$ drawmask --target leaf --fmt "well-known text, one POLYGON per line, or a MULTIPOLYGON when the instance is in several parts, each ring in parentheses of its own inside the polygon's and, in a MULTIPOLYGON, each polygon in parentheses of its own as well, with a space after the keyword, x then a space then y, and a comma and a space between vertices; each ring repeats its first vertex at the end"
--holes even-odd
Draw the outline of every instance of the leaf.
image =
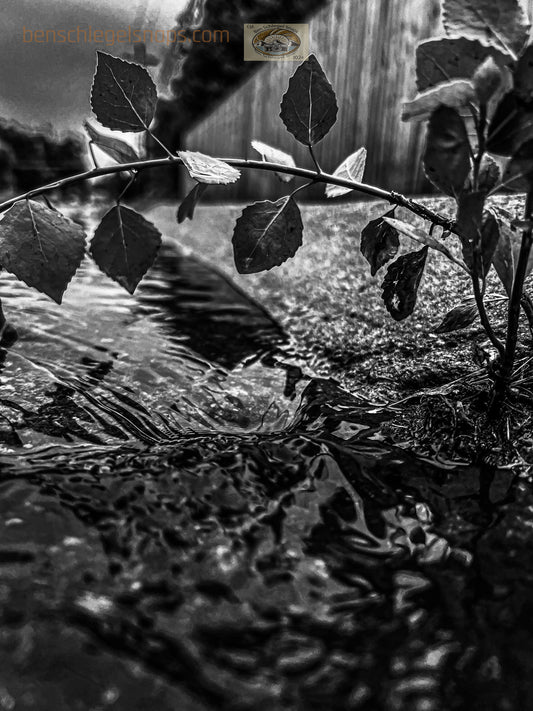
POLYGON ((514 90, 517 97, 526 102, 533 101, 533 44, 529 44, 519 58, 513 74, 514 86, 514 90))
MULTIPOLYGON (((342 162, 340 166, 335 171, 333 175, 338 178, 358 182, 362 181, 366 162, 367 152, 365 148, 361 147, 342 162)), ((351 188, 327 184, 325 190, 326 197, 331 198, 340 196, 345 194, 351 192, 351 188)))
POLYGON ((107 136, 101 133, 85 120, 84 127, 90 139, 97 147, 119 163, 139 161, 140 159, 134 148, 124 141, 111 136, 107 136))
MULTIPOLYGON (((262 156, 263 160, 270 162, 288 166, 289 167, 297 167, 292 156, 282 151, 256 140, 252 140, 251 143, 252 147, 262 156)), ((279 172, 275 172, 280 181, 288 183, 294 179, 294 176, 279 172)))
POLYGON ((85 247, 85 233, 80 226, 58 212, 32 200, 18 201, 5 213, 0 223, 0 265, 28 285, 42 292, 60 304, 64 291, 78 268, 84 255, 85 247))
POLYGON ((371 274, 373 277, 381 267, 397 255, 400 243, 397 230, 386 221, 387 216, 393 217, 395 213, 394 208, 382 216, 369 222, 362 231, 360 247, 362 254, 369 263, 371 268, 371 274))
POLYGON ((305 145, 312 146, 324 138, 336 121, 338 109, 335 93, 316 57, 312 54, 298 68, 289 81, 288 89, 282 99, 280 116, 289 132, 293 134, 297 140, 305 145))
POLYGON ((201 183, 210 184, 227 184, 236 182, 240 176, 240 171, 221 160, 198 152, 188 151, 178 151, 178 156, 181 158, 191 177, 201 183))
MULTIPOLYGON (((490 212, 493 212, 499 228, 499 239, 492 258, 492 263, 508 295, 511 295, 514 278, 516 270, 522 238, 522 232, 515 228, 511 223, 512 218, 510 214, 501 208, 492 207, 490 212)), ((529 258, 526 270, 526 276, 530 273, 533 268, 533 253, 529 258)))
POLYGON ((489 56, 483 62, 476 70, 473 76, 472 82, 479 100, 481 104, 486 104, 499 88, 502 83, 502 71, 496 63, 493 58, 489 56))
POLYGON ((433 38, 420 42, 416 50, 416 65, 417 89, 421 91, 446 81, 459 78, 468 79, 472 77, 479 66, 487 57, 492 57, 498 67, 504 67, 511 61, 511 57, 486 43, 464 37, 444 37, 440 38, 433 38))
POLYGON ((478 176, 478 190, 486 194, 493 190, 500 180, 500 169, 498 165, 491 157, 484 153, 480 164, 478 176))
POLYGON ((470 81, 457 79, 437 86, 419 94, 411 101, 403 104, 401 117, 403 121, 415 120, 420 121, 427 119, 435 109, 442 105, 454 108, 459 108, 475 102, 476 98, 474 88, 470 81))
POLYGON ((427 141, 423 161, 426 174, 433 184, 448 195, 455 196, 460 192, 470 171, 470 146, 464 121, 455 109, 445 106, 439 106, 431 115, 428 127, 427 141))
POLYGON ((149 74, 144 67, 112 56, 104 52, 97 51, 97 66, 91 92, 91 104, 93 112, 102 125, 114 130, 138 132, 147 129, 153 118, 157 99, 157 94, 155 85, 149 74))
POLYGON ((476 320, 478 313, 476 305, 468 304, 460 304, 460 305, 452 309, 446 314, 441 322, 434 332, 438 334, 447 333, 462 329, 468 327, 476 320))
POLYGON ((527 192, 533 187, 533 139, 529 139, 520 146, 508 162, 503 175, 503 185, 509 189, 527 192))
POLYGON ((487 142, 487 150, 494 154, 506 156, 512 155, 519 146, 527 140, 533 137, 533 105, 525 104, 512 90, 503 96, 496 108, 489 126, 487 142))
POLYGON ((382 285, 383 292, 382 297, 388 311, 395 320, 400 321, 409 316, 415 308, 418 288, 421 280, 427 256, 428 247, 424 246, 421 250, 403 255, 390 265, 382 285))
POLYGON ((500 230, 499 225, 493 213, 489 209, 485 214, 481 230, 481 256, 482 276, 486 277, 490 269, 494 253, 497 247, 500 236, 500 230))
POLYGON ((257 202, 245 208, 236 223, 232 240, 236 267, 239 273, 244 274, 257 273, 280 265, 295 254, 302 243, 303 224, 298 206, 291 196, 284 196, 275 202, 267 201, 257 202))
POLYGON ((459 264, 463 269, 465 265, 461 263, 455 258, 447 247, 441 242, 428 233, 421 229, 403 221, 385 217, 386 222, 399 232, 419 243, 440 252, 452 261, 459 264))
POLYGON ((518 55, 528 37, 530 25, 526 14, 520 0, 454 0, 443 0, 443 23, 447 34, 457 34, 487 42, 501 50, 518 55))
POLYGON ((189 192, 180 205, 177 212, 177 220, 180 225, 186 219, 193 220, 194 211, 201 197, 207 188, 207 185, 203 183, 196 183, 190 192, 189 192))
POLYGON ((484 193, 480 191, 475 192, 461 193, 458 198, 458 207, 456 219, 456 225, 461 243, 462 247, 463 259, 468 267, 472 269, 473 263, 473 251, 474 243, 478 238, 481 239, 481 230, 483 219, 483 210, 485 197, 484 193))
POLYGON ((106 213, 97 228, 91 243, 90 250, 92 257, 101 270, 132 294, 145 273, 153 263, 161 243, 161 234, 154 225, 137 212, 122 205, 116 205, 106 213))

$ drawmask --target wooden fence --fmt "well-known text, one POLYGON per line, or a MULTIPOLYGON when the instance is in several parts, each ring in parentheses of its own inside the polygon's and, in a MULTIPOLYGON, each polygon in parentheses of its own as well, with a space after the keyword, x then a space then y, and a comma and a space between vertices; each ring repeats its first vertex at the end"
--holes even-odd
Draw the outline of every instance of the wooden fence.
MULTIPOLYGON (((420 166, 423 143, 422 125, 414 123, 403 123, 400 119, 400 107, 403 100, 415 95, 414 55, 417 43, 422 39, 441 33, 440 0, 332 0, 310 20, 310 51, 316 54, 337 94, 339 106, 337 123, 325 139, 317 146, 316 153, 325 170, 333 170, 349 153, 364 145, 368 152, 365 181, 390 189, 411 193, 423 192, 428 186, 420 166)), ((269 62, 186 136, 186 148, 217 156, 258 158, 249 143, 254 138, 292 153, 298 164, 311 166, 306 148, 300 145, 286 130, 279 117, 279 103, 297 62, 269 62)), ((284 188, 273 175, 249 171, 245 179, 213 195, 233 199, 265 198, 284 194, 284 188)), ((318 186, 309 191, 308 198, 319 198, 324 192, 318 186)))

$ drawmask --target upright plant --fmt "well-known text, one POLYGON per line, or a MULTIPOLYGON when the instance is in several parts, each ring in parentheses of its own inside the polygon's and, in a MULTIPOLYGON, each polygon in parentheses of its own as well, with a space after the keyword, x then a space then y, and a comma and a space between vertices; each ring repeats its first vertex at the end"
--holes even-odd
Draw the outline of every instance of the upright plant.
MULTIPOLYGON (((385 306, 394 319, 401 320, 412 314, 429 249, 439 251, 466 274, 471 281, 476 307, 460 305, 445 316, 439 331, 449 331, 469 325, 478 316, 498 355, 493 368, 495 412, 507 397, 512 381, 521 306, 533 323, 533 307, 524 293, 524 282, 533 265, 531 257, 533 197, 533 44, 528 43, 530 24, 519 0, 442 0, 446 36, 419 43, 416 58, 417 97, 403 106, 403 120, 427 121, 427 140, 423 161, 427 176, 443 192, 456 200, 456 217, 452 220, 405 196, 362 183, 366 157, 364 147, 349 156, 331 175, 323 171, 316 158, 313 147, 324 138, 335 123, 338 110, 335 94, 314 54, 294 72, 281 103, 281 120, 296 139, 308 147, 313 169, 297 167, 291 156, 256 140, 251 144, 262 160, 222 160, 191 151, 172 152, 163 145, 167 158, 143 160, 126 141, 104 134, 86 122, 90 151, 95 145, 117 162, 114 166, 98 167, 38 188, 0 204, 0 266, 60 303, 64 292, 85 254, 86 236, 82 228, 53 208, 34 199, 64 185, 126 170, 131 176, 129 183, 103 217, 90 243, 89 252, 101 270, 132 293, 156 257, 162 239, 158 229, 138 212, 122 204, 124 195, 140 170, 182 162, 196 183, 177 211, 178 223, 193 216, 195 207, 209 184, 228 184, 240 179, 240 169, 272 170, 286 183, 299 176, 307 181, 275 202, 265 200, 246 207, 236 222, 232 240, 237 271, 246 274, 273 268, 293 256, 302 244, 303 226, 295 195, 313 183, 326 183, 326 198, 341 196, 354 190, 389 201, 393 208, 367 225, 361 234, 361 249, 373 273, 386 266, 382 287, 385 306), (484 306, 488 272, 493 265, 509 297, 506 341, 498 339, 484 306), (517 222, 504 210, 486 204, 486 199, 502 186, 527 192, 524 218, 517 222), (430 223, 428 231, 395 218, 394 207, 401 206, 430 223), (420 249, 398 256, 401 234, 421 244, 420 249), (461 256, 445 242, 453 236, 458 241, 461 256), (469 129, 476 138, 471 143, 469 129)), ((145 68, 99 51, 91 95, 92 111, 103 126, 116 131, 143 132, 157 141, 151 130, 157 99, 156 87, 145 68)))

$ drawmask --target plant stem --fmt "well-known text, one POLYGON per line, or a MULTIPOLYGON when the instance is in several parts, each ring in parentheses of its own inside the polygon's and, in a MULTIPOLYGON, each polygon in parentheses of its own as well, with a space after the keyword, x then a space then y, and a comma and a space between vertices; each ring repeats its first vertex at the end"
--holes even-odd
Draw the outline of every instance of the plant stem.
MULTIPOLYGON (((442 227, 447 231, 456 232, 454 221, 429 209, 423 205, 394 191, 387 191, 371 185, 336 177, 332 175, 324 173, 317 175, 316 171, 263 161, 238 159, 231 158, 222 160, 236 168, 261 170, 284 173, 312 181, 332 184, 351 189, 405 208, 420 217, 442 227)), ((33 189, 25 193, 9 199, 0 204, 0 212, 3 212, 19 201, 32 198, 72 184, 95 178, 127 171, 136 171, 164 166, 170 163, 182 164, 183 162, 177 155, 163 158, 138 161, 91 169, 33 189)))
MULTIPOLYGON (((505 400, 512 377, 517 345, 520 311, 523 295, 523 291, 529 257, 533 241, 532 227, 528 227, 523 232, 517 267, 508 308, 507 333, 505 349, 496 382, 493 403, 491 408, 493 415, 498 413, 505 400)), ((533 211, 533 187, 527 192, 524 220, 528 222, 533 211)))
POLYGON ((503 359, 505 348, 495 334, 490 323, 483 301, 483 296, 480 289, 478 274, 475 268, 471 274, 473 288, 476 304, 482 325, 488 337, 498 352, 503 359))

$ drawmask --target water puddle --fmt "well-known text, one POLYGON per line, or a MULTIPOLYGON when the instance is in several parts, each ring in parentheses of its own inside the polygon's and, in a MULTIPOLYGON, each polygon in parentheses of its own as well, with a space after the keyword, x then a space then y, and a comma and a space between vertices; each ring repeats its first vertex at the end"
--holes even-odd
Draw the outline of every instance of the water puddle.
POLYGON ((3 276, 0 297, 20 332, 20 341, 0 354, 0 709, 252 709, 342 709, 436 711, 443 709, 514 709, 531 707, 530 683, 533 498, 528 481, 508 471, 454 466, 419 458, 383 437, 379 427, 390 415, 386 408, 343 391, 335 382, 304 375, 297 354, 273 318, 214 269, 168 245, 134 298, 100 275, 92 264, 84 264, 60 308, 3 276))

